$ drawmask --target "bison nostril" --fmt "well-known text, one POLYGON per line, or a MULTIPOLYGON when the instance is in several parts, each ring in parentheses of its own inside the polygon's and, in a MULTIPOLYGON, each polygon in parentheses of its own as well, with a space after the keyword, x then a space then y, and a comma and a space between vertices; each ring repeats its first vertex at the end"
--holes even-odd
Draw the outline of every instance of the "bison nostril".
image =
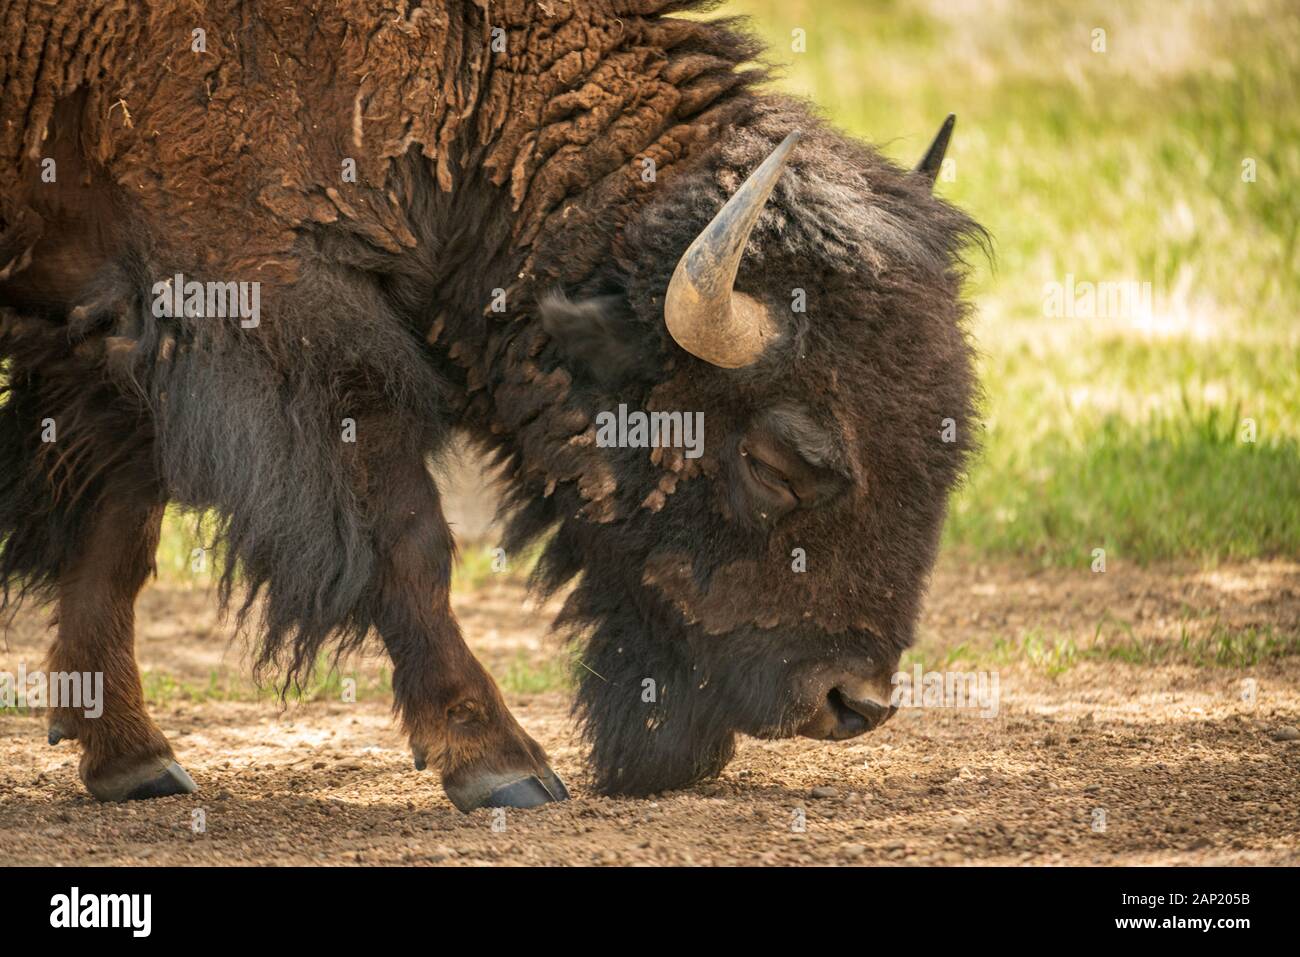
POLYGON ((842 740, 858 736, 883 724, 897 709, 881 701, 884 690, 875 684, 868 686, 866 682, 848 682, 831 686, 813 715, 795 732, 803 736, 821 740, 842 740))
POLYGON ((835 687, 828 694, 828 704, 836 715, 838 727, 836 737, 851 737, 873 729, 884 723, 898 709, 870 699, 849 697, 841 688, 835 687))
POLYGON ((849 707, 842 693, 838 688, 832 688, 827 695, 827 706, 834 719, 834 723, 826 737, 833 739, 840 739, 854 737, 870 729, 865 717, 859 712, 849 707))

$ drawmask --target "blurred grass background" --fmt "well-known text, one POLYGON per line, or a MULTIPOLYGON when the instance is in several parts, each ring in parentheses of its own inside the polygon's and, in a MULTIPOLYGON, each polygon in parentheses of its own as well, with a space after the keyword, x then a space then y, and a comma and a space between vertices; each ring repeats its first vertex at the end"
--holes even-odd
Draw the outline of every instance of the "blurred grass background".
MULTIPOLYGON (((949 552, 966 557, 1015 556, 1045 565, 1087 567, 1095 548, 1106 548, 1108 561, 1223 560, 1300 555, 1300 282, 1296 278, 1300 201, 1300 5, 1292 0, 1142 0, 733 0, 718 12, 749 15, 780 71, 777 87, 813 99, 836 124, 913 166, 948 111, 959 116, 950 155, 956 177, 936 187, 991 230, 996 262, 975 259, 970 292, 978 307, 974 328, 986 394, 984 451, 952 507, 946 533, 949 552), (1067 280, 1151 283, 1151 307, 1112 318, 1051 318, 1044 313, 1045 284, 1067 280), (794 30, 804 30, 805 52, 793 51, 794 30), (1242 181, 1246 160, 1255 161, 1255 182, 1242 181), (1096 29, 1105 30, 1105 52, 1094 52, 1096 29)), ((192 520, 171 519, 158 561, 164 576, 191 574, 192 520)), ((490 557, 468 534, 457 587, 471 587, 488 576, 490 557)), ((509 573, 528 570, 522 557, 509 573)))

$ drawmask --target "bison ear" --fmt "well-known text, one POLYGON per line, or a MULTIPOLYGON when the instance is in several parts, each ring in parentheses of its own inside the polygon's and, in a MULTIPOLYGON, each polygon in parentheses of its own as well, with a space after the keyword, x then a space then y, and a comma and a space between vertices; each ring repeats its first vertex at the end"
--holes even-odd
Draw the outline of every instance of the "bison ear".
POLYGON ((647 342, 625 299, 617 295, 602 295, 577 301, 571 300, 561 291, 553 290, 540 297, 539 306, 544 330, 554 340, 571 371, 588 378, 603 388, 612 389, 653 373, 653 346, 647 342))

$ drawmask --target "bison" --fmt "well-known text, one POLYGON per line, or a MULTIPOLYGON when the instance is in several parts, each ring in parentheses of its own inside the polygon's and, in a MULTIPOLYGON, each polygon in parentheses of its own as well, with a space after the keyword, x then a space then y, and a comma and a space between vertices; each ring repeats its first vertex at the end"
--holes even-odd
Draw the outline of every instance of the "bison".
POLYGON ((454 544, 429 467, 460 433, 490 452, 502 471, 504 549, 543 543, 533 582, 544 593, 571 586, 556 626, 576 644, 583 665, 575 702, 597 792, 645 796, 720 773, 741 735, 850 739, 891 716, 890 678, 912 637, 950 494, 975 446, 976 383, 961 287, 982 229, 931 191, 952 128, 951 117, 918 167, 907 171, 822 122, 811 105, 767 91, 760 47, 737 18, 704 19, 699 0, 266 0, 196 4, 179 0, 11 0, 0 40, 0 349, 5 389, 0 411, 0 578, 5 608, 28 598, 57 604, 50 670, 104 675, 103 717, 52 706, 48 739, 78 741, 81 780, 95 798, 112 802, 195 790, 145 706, 133 650, 133 602, 152 571, 165 505, 210 513, 222 561, 219 597, 256 641, 256 671, 296 682, 327 648, 346 653, 376 635, 393 661, 395 706, 419 769, 432 764, 456 807, 537 806, 568 794, 466 644, 448 603, 454 544), (596 422, 618 408, 657 417, 669 441, 609 440, 596 422), (704 431, 694 452, 671 440, 680 416, 698 416, 704 431))

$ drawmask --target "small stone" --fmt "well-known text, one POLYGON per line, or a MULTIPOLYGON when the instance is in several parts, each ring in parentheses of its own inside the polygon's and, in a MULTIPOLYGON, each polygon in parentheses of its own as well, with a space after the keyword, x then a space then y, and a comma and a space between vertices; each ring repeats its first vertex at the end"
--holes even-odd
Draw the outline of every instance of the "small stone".
POLYGON ((837 797, 839 793, 837 788, 823 785, 815 787, 810 790, 810 797, 816 799, 827 799, 837 797))
POLYGON ((840 850, 841 856, 847 859, 855 859, 861 857, 866 853, 866 849, 865 845, 858 843, 850 843, 842 846, 840 850))
POLYGON ((1293 726, 1286 726, 1276 730, 1272 735, 1273 741, 1283 742, 1300 740, 1300 730, 1293 726))

